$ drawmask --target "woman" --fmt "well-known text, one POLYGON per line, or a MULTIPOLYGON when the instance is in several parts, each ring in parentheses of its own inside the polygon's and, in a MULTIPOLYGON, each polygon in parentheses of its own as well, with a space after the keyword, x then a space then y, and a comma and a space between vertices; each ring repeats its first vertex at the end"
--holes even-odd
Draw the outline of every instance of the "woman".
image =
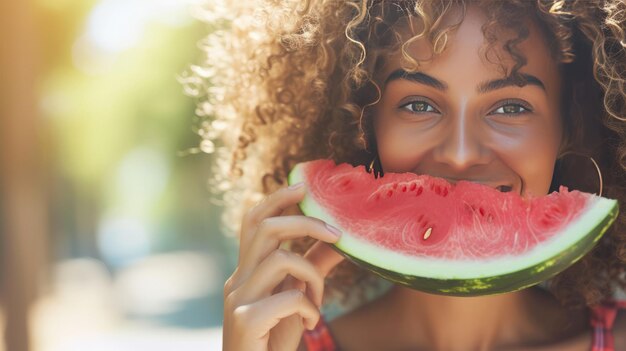
POLYGON ((225 90, 199 110, 217 119, 201 133, 216 139, 221 129, 224 143, 216 178, 231 209, 225 220, 240 237, 239 266, 225 284, 224 350, 626 350, 626 314, 618 311, 625 303, 612 300, 616 289, 625 287, 626 237, 623 213, 594 251, 544 285, 506 294, 469 298, 432 295, 395 285, 374 299, 364 298, 377 281, 328 247, 342 234, 317 219, 302 216, 295 205, 304 197, 305 187, 285 188, 286 176, 295 163, 321 158, 373 166, 373 177, 389 172, 411 172, 443 177, 453 182, 462 179, 483 183, 503 191, 514 191, 525 197, 544 195, 564 184, 583 188, 595 169, 589 160, 597 161, 603 183, 602 195, 618 199, 624 209, 626 177, 626 41, 625 36, 626 4, 619 1, 337 1, 273 2, 258 6, 252 17, 233 21, 233 31, 220 37, 230 46, 210 45, 211 62, 220 72, 211 83, 225 90), (331 320, 319 312, 322 304, 340 297, 360 297, 361 304, 331 320), (254 191, 267 197, 251 209, 248 205, 260 199, 254 191))

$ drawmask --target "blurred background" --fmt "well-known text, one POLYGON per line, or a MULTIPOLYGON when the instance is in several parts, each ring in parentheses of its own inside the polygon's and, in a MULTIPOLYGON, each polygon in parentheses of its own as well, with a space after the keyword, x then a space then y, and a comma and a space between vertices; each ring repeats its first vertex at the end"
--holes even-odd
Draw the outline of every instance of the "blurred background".
POLYGON ((221 350, 222 289, 236 262, 236 243, 219 232, 220 211, 208 189, 211 145, 201 144, 196 127, 202 122, 194 113, 196 101, 184 94, 181 80, 192 65, 201 61, 200 41, 214 29, 193 17, 199 3, 194 0, 30 0, 1 2, 0 9, 0 256, 2 284, 0 324, 6 332, 0 351, 141 350, 221 350))

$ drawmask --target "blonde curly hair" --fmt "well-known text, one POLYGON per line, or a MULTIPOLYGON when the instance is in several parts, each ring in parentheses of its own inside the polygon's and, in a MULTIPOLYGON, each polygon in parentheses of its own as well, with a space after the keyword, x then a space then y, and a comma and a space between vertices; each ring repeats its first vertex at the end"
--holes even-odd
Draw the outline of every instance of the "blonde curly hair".
MULTIPOLYGON (((401 50, 410 70, 416 70, 420 63, 410 56, 407 49, 417 39, 426 38, 431 44, 435 56, 445 50, 449 35, 461 22, 445 27, 441 20, 454 4, 465 10, 469 2, 483 8, 488 18, 483 30, 489 49, 498 44, 498 28, 514 29, 518 36, 501 44, 516 62, 512 69, 502 71, 515 78, 526 62, 525 55, 515 46, 529 35, 525 20, 532 20, 539 25, 563 70, 564 88, 562 111, 566 117, 564 150, 577 150, 595 158, 601 166, 606 196, 617 199, 623 209, 626 201, 626 3, 618 0, 509 0, 433 0, 429 1, 349 0, 290 1, 270 0, 261 2, 248 1, 229 4, 214 1, 200 14, 214 30, 200 45, 207 57, 184 78, 188 93, 197 98, 202 150, 215 153, 211 186, 216 201, 224 206, 223 227, 232 237, 238 233, 243 214, 261 198, 285 185, 288 173, 296 163, 323 158, 357 165, 369 163, 375 150, 367 107, 376 102, 381 93, 373 75, 384 63, 388 52, 401 50), (396 29, 410 26, 410 19, 419 19, 424 25, 423 31, 412 29, 412 36, 406 40, 396 29)), ((626 216, 624 212, 591 253, 550 281, 549 288, 564 305, 576 306, 592 305, 612 296, 615 288, 625 288, 626 236, 626 216)), ((357 281, 375 281, 370 274, 346 260, 327 279, 327 294, 339 293, 344 297, 357 281)), ((554 185, 577 182, 563 167, 555 167, 554 185)), ((302 252, 312 244, 312 239, 293 241, 292 250, 302 252)))

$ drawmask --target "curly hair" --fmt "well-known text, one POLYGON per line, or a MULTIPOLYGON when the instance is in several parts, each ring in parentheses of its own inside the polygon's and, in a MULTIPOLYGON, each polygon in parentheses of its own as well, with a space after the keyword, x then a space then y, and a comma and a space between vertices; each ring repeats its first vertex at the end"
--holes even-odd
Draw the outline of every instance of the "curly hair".
MULTIPOLYGON (((527 20, 534 21, 544 34, 553 57, 562 69, 563 85, 562 113, 565 118, 563 151, 572 150, 594 157, 599 163, 604 181, 604 196, 617 199, 623 209, 626 201, 626 3, 618 0, 545 0, 527 1, 470 0, 394 1, 385 0, 307 1, 268 0, 262 3, 241 2, 237 5, 215 2, 202 13, 215 30, 200 44, 207 57, 184 78, 188 92, 197 98, 203 150, 216 153, 210 185, 216 201, 225 206, 221 224, 231 236, 236 236, 244 212, 264 196, 285 185, 288 173, 296 163, 322 158, 358 165, 369 163, 376 149, 367 107, 378 101, 381 92, 374 76, 390 52, 401 50, 410 70, 417 70, 421 64, 407 52, 412 43, 422 37, 430 42, 434 57, 445 50, 449 36, 462 22, 444 26, 441 19, 456 4, 465 10, 470 2, 484 9, 488 20, 482 28, 489 51, 500 43, 516 62, 511 69, 501 66, 504 73, 518 80, 518 70, 526 64, 526 57, 516 46, 529 35, 527 20), (516 37, 504 41, 498 40, 499 29, 514 30, 516 37), (409 27, 412 36, 406 39, 396 29, 409 27), (425 25, 418 31, 410 25, 416 18, 425 25)), ((549 289, 564 305, 573 307, 589 306, 611 297, 616 288, 626 288, 626 212, 622 212, 612 227, 593 251, 549 281, 549 289)), ((327 279, 327 293, 345 295, 355 282, 370 281, 371 275, 346 260, 327 279)), ((551 190, 562 184, 580 185, 584 180, 573 178, 581 172, 568 172, 568 166, 557 162, 551 190)), ((301 253, 312 244, 311 238, 292 241, 291 249, 301 253)))

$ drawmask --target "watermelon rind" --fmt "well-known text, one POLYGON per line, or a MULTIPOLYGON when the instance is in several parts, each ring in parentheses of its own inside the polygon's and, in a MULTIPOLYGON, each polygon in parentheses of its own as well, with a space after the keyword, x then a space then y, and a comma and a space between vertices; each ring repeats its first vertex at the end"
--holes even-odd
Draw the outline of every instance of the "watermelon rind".
MULTIPOLYGON (((489 259, 471 260, 456 260, 411 256, 393 251, 367 242, 347 231, 308 193, 298 205, 305 215, 319 219, 341 229, 343 234, 333 247, 344 256, 387 280, 418 290, 436 294, 456 296, 473 296, 495 294, 520 290, 534 285, 551 278, 576 262, 591 250, 612 224, 618 215, 618 201, 596 196, 589 200, 587 206, 576 220, 571 221, 560 234, 538 245, 526 253, 515 256, 503 256, 489 259)), ((289 184, 305 181, 302 171, 302 164, 297 164, 290 173, 288 180, 289 184)))

